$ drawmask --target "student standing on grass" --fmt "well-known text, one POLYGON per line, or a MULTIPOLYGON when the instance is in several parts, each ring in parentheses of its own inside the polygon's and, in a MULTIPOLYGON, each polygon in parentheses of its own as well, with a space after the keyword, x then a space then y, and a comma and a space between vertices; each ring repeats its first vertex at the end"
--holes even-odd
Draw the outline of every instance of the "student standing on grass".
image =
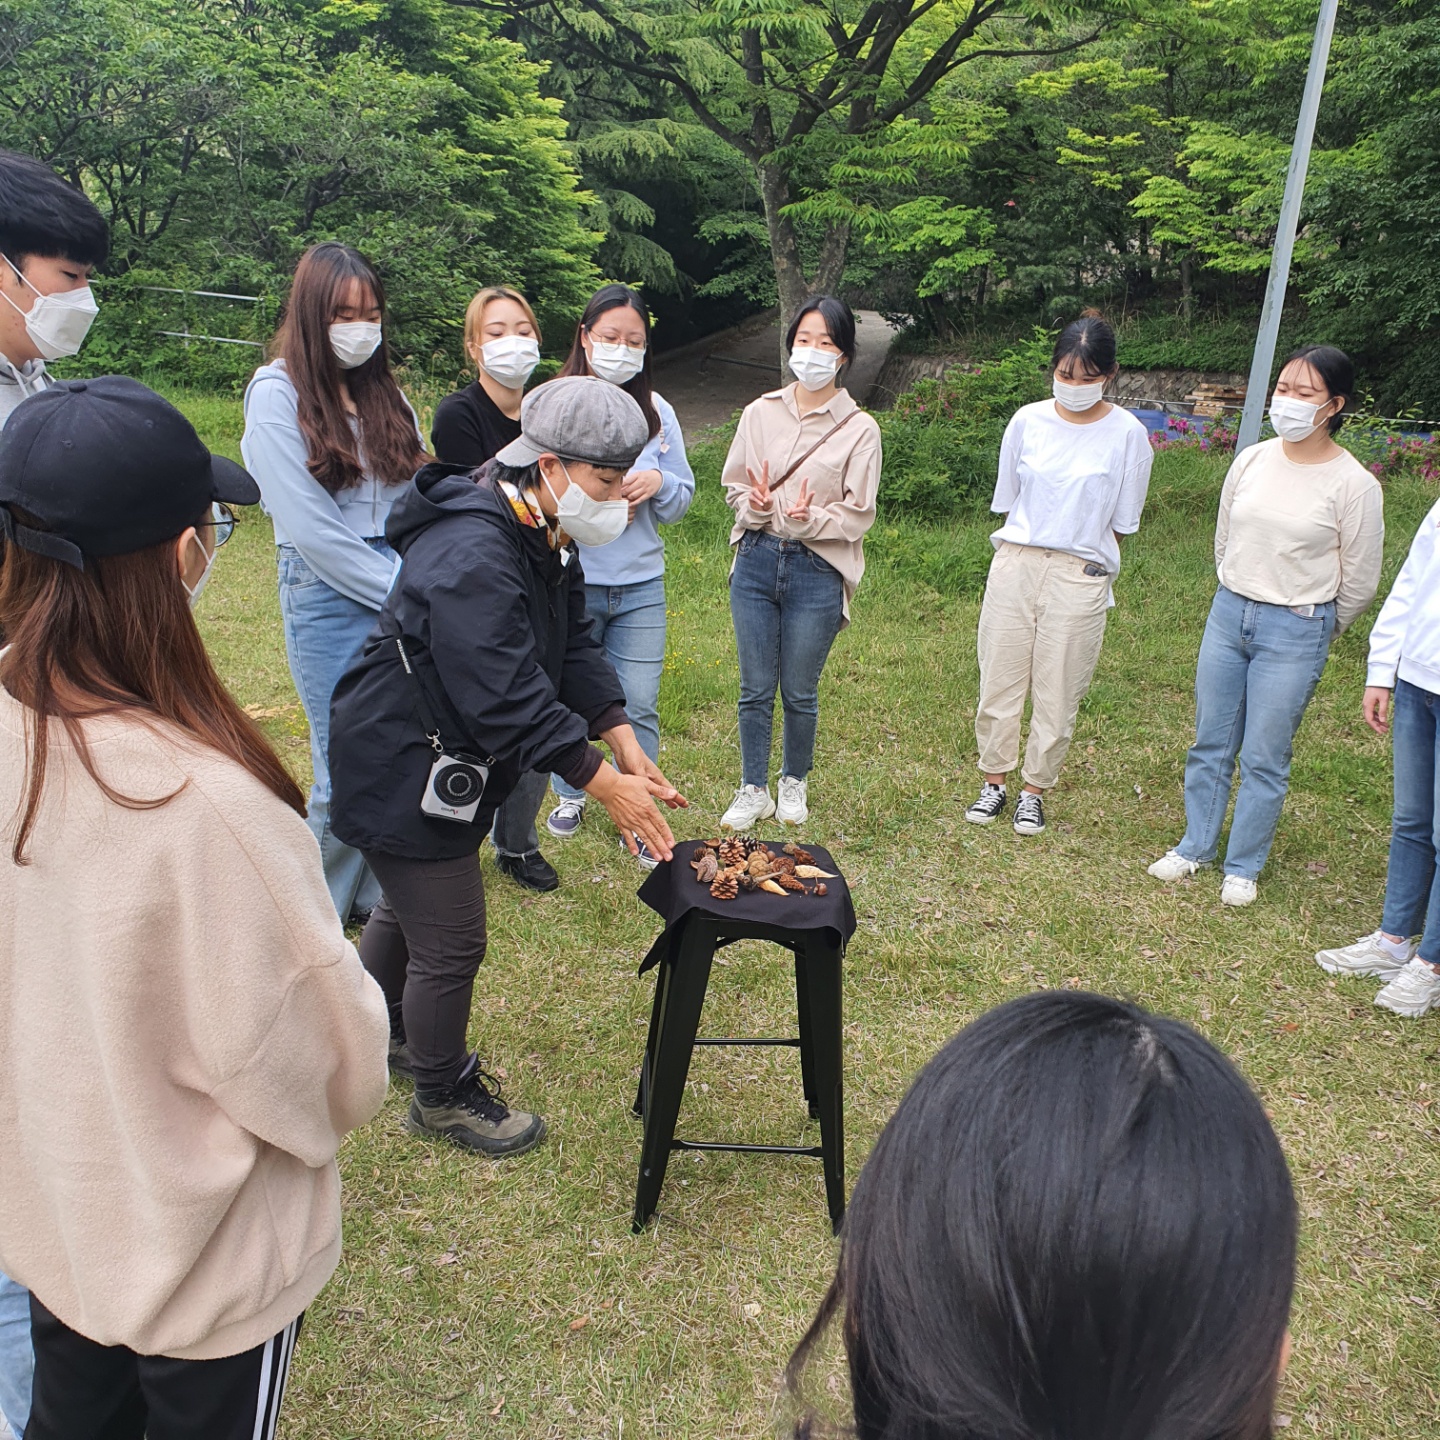
POLYGON ((585 614, 585 578, 572 541, 601 545, 626 525, 625 481, 649 436, 641 406, 615 385, 577 376, 537 387, 522 405, 522 435, 480 470, 435 464, 424 467, 392 510, 386 531, 403 562, 374 633, 335 690, 331 731, 335 833, 362 851, 385 891, 359 942, 362 960, 384 990, 390 1011, 392 1069, 415 1078, 407 1129, 497 1157, 531 1150, 546 1134, 541 1116, 510 1109, 466 1040, 474 978, 486 950, 485 898, 477 852, 498 808, 526 771, 556 772, 601 802, 625 835, 669 860, 673 838, 652 797, 674 806, 685 803, 642 749, 625 711, 622 687, 585 614), (608 743, 616 766, 605 763, 593 739, 608 743))
POLYGON ((1370 633, 1367 681, 1361 706, 1366 722, 1380 735, 1393 728, 1393 820, 1386 887, 1380 928, 1347 947, 1318 952, 1316 961, 1330 973, 1375 977, 1386 981, 1374 1003, 1406 1017, 1419 1017, 1440 1004, 1440 506, 1437 502, 1420 526, 1406 561, 1370 633))
MULTIPOLYGON (((625 479, 622 494, 628 506, 626 527, 616 540, 601 547, 578 545, 586 580, 586 613, 623 687, 626 709, 643 752, 658 764, 659 746, 658 700, 666 647, 666 608, 663 543, 658 526, 681 521, 693 500, 694 480, 676 412, 651 386, 650 315, 638 292, 621 285, 605 285, 591 298, 579 322, 568 357, 558 374, 563 377, 592 375, 622 388, 641 406, 650 436, 625 479)), ((576 833, 582 821, 587 796, 557 773, 552 780, 560 802, 547 818, 547 830, 563 839, 576 833)), ((637 855, 642 867, 654 868, 656 858, 642 844, 637 855)))
POLYGON ((1153 455, 1143 423, 1102 396, 1118 371, 1115 331, 1096 311, 1087 312, 1062 330, 1052 352, 1053 398, 1024 406, 1009 420, 1003 440, 992 510, 1005 515, 1005 524, 991 537, 996 551, 988 574, 978 628, 980 683, 975 730, 984 784, 964 819, 983 826, 997 820, 1007 807, 1007 775, 1019 765, 1021 721, 1027 695, 1031 702, 1031 719, 1013 828, 1018 835, 1036 835, 1045 829, 1043 797, 1056 784, 1073 735, 1078 710, 1098 663, 1120 560, 1119 539, 1138 530, 1147 493, 1153 455))
MULTIPOLYGON (((521 294, 505 286, 483 288, 471 301, 464 320, 464 348, 477 369, 477 379, 444 399, 437 405, 431 435, 433 453, 442 463, 479 468, 521 435, 520 408, 526 384, 540 360, 541 331, 531 306, 521 294)), ((543 893, 558 888, 559 876, 540 852, 536 820, 549 783, 549 775, 528 771, 507 800, 497 809, 491 836, 499 870, 527 889, 543 893)))
POLYGON ((1179 844, 1149 867, 1151 876, 1168 881, 1190 876, 1217 856, 1238 753, 1241 776, 1224 864, 1220 903, 1234 907, 1253 904, 1287 793, 1294 739, 1324 669, 1333 637, 1347 628, 1375 597, 1383 558, 1383 496, 1378 480, 1334 440, 1355 393, 1354 365, 1342 351, 1330 346, 1308 346, 1289 356, 1281 370, 1268 411, 1277 437, 1249 448, 1232 462, 1220 499, 1214 547, 1219 583, 1202 639, 1196 671, 1196 738, 1186 759, 1184 793, 1187 829, 1179 844))
POLYGON ((134 381, 109 377, 57 384, 23 403, 0 438, 0 620, 8 645, 0 655, 0 810, 8 824, 0 867, 0 1031, 0 1264, 30 1288, 36 1373, 27 1439, 271 1440, 301 1317, 336 1267, 342 1242, 337 1146, 384 1102, 386 1009, 335 917, 296 783, 215 674, 190 611, 234 522, 225 505, 257 503, 257 485, 237 464, 211 455, 175 407, 134 381))
POLYGON ((1012 1001, 979 1018, 947 1044, 917 1078, 866 1163, 847 1212, 837 1275, 789 1369, 791 1394, 803 1394, 809 1356, 832 1319, 839 1319, 849 1370, 854 1426, 823 1428, 813 1413, 796 1428, 797 1438, 845 1433, 864 1440, 962 1440, 1000 1436, 1042 1440, 1270 1440, 1277 1388, 1290 1352, 1287 1324, 1295 1277, 1298 1217, 1286 1159, 1259 1099, 1220 1051, 1187 1026, 1115 999, 1073 992, 1045 992, 1012 1001))
MULTIPOLYGON (((0 430, 24 399, 52 384, 44 363, 77 354, 98 310, 89 285, 95 269, 108 255, 108 228, 100 212, 86 197, 33 158, 0 149, 0 430)), ((15 1436, 22 1436, 28 1415, 33 1356, 30 1338, 29 1296, 22 1286, 0 1274, 0 1410, 15 1436)))
POLYGON ((260 484, 263 506, 273 521, 283 628, 292 677, 308 722, 313 776, 307 817, 321 849, 328 885, 341 920, 363 922, 379 898, 379 887, 358 852, 336 840, 329 818, 331 785, 327 762, 330 702, 334 686, 374 625, 400 563, 383 536, 390 507, 426 456, 413 411, 390 372, 385 333, 385 298, 379 276, 369 262, 349 246, 327 241, 309 248, 299 263, 271 362, 257 370, 246 391, 242 457, 260 484))
POLYGON ((855 318, 849 306, 833 296, 807 299, 792 321, 785 342, 795 383, 753 401, 743 412, 722 472, 727 500, 736 516, 730 539, 735 554, 729 586, 740 673, 739 724, 742 782, 722 820, 723 828, 744 831, 772 816, 790 826, 808 820, 808 779, 814 759, 820 678, 833 642, 850 618, 850 606, 864 571, 863 539, 874 521, 882 460, 880 429, 838 382, 843 367, 856 359, 855 318), (783 748, 777 800, 769 791, 774 699, 778 687, 783 707, 783 748))

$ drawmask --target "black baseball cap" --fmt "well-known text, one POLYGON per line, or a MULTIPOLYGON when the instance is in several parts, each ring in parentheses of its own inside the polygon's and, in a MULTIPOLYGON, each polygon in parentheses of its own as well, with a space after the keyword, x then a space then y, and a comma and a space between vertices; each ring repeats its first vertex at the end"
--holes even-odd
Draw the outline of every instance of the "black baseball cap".
POLYGON ((85 556, 104 557, 133 553, 176 537, 205 516, 214 501, 250 506, 261 499, 257 483, 239 464, 209 452, 184 414, 158 394, 129 377, 105 376, 92 379, 58 382, 28 397, 14 410, 0 434, 0 533, 21 547, 83 569, 85 556), (43 532, 18 522, 10 512, 13 505, 45 525, 43 532))

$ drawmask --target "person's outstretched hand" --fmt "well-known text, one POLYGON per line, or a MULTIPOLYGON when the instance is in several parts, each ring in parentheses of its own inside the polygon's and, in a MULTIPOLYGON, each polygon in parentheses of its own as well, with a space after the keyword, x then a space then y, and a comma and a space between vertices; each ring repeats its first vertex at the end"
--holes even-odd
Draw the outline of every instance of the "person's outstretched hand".
POLYGON ((1386 734, 1389 728, 1389 715, 1392 690, 1383 687, 1367 686, 1364 691, 1362 702, 1362 714, 1365 721, 1375 732, 1382 735, 1386 734))
POLYGON ((673 806, 687 803, 656 769, 658 780, 647 774, 623 774, 608 763, 603 763, 585 789, 601 803, 619 828, 623 841, 633 854, 638 854, 637 837, 657 859, 670 860, 673 856, 674 837, 668 824, 654 802, 658 798, 673 806))
POLYGON ((770 509, 774 498, 769 485, 769 471, 768 460, 764 460, 758 473, 748 466, 746 472, 751 485, 748 500, 749 508, 756 513, 764 513, 770 509))

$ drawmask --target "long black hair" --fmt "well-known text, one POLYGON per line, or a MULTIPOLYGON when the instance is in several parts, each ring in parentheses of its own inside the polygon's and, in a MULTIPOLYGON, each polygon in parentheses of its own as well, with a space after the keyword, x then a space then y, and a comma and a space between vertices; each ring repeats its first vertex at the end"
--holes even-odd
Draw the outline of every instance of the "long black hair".
POLYGON ((1281 372, 1291 364, 1298 361, 1310 367, 1321 379, 1331 397, 1342 396, 1344 400, 1341 410, 1326 421, 1330 435, 1337 433, 1345 422, 1346 413, 1353 407, 1356 390, 1356 377, 1353 361, 1343 350, 1331 345, 1315 344, 1301 347, 1290 354, 1281 366, 1281 372))
POLYGON ((645 357, 641 370, 621 387, 636 400, 645 416, 652 439, 662 428, 660 418, 652 397, 650 332, 652 327, 651 315, 643 299, 637 291, 625 285, 614 283, 601 287, 589 301, 576 328, 570 351, 555 378, 592 375, 582 341, 582 335, 590 331, 604 314, 615 308, 628 308, 636 312, 644 322, 646 337, 645 357))
MULTIPOLYGON (((1111 998, 1077 992, 1042 992, 1002 1005, 963 1030, 926 1066, 881 1136, 853 1193, 836 1280, 788 1370, 792 1392, 799 1393, 807 1358, 833 1315, 842 1310, 858 1440, 1263 1440, 1268 1437, 1294 1279, 1298 1218, 1286 1160, 1258 1099, 1220 1051, 1188 1027, 1111 998)), ((796 1434, 818 1434, 807 1419, 796 1434)))

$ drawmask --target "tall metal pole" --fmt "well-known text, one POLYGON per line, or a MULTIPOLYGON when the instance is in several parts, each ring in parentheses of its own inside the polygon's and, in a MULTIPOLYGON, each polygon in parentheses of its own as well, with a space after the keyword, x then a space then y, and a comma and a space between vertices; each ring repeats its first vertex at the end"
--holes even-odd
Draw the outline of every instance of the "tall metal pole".
POLYGON ((1258 334, 1251 365, 1237 443, 1237 454, 1258 440, 1266 403, 1316 121, 1339 0, 1321 0, 1276 234, 1258 334))

